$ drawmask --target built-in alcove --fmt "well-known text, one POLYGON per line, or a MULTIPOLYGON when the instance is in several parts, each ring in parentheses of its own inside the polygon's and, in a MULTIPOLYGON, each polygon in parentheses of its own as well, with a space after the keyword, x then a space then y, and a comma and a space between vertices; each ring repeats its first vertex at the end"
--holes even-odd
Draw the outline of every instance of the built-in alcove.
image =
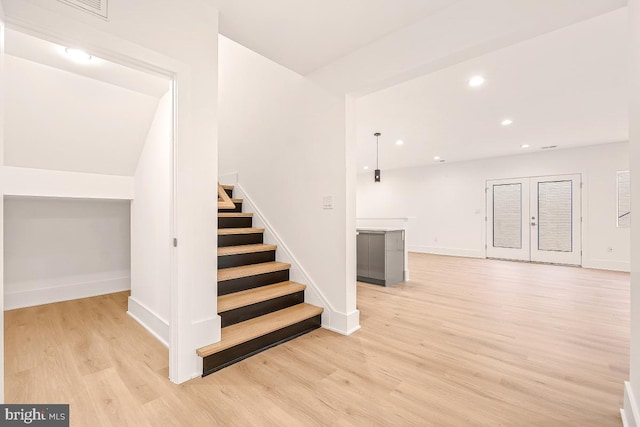
POLYGON ((131 242, 130 223, 130 202, 126 200, 78 199, 62 198, 6 197, 4 201, 4 267, 5 309, 12 309, 90 296, 130 289, 131 242))
POLYGON ((12 30, 6 30, 5 76, 6 80, 3 182, 4 198, 4 292, 5 310, 110 293, 131 289, 128 312, 166 344, 169 337, 173 176, 172 99, 170 79, 129 68, 97 58, 78 63, 66 56, 65 47, 12 30))

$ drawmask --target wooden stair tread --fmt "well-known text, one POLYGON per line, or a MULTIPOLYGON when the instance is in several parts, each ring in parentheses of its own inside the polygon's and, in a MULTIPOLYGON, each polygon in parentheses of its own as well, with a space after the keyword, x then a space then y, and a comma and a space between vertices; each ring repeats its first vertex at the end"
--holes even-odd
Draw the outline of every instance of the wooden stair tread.
POLYGON ((218 313, 222 313, 231 310, 266 301, 305 290, 306 286, 297 282, 287 281, 274 284, 225 295, 218 297, 218 313))
POLYGON ((261 228, 219 228, 218 231, 218 235, 227 235, 248 234, 252 234, 263 233, 265 229, 261 228))
POLYGON ((218 248, 217 256, 221 256, 236 255, 260 252, 276 250, 278 246, 269 244, 251 244, 249 245, 245 245, 222 247, 218 248))
POLYGON ((217 275, 218 282, 251 276, 274 272, 290 269, 291 265, 287 263, 277 262, 269 262, 265 263, 261 263, 249 265, 219 269, 217 275))
POLYGON ((234 185, 223 185, 225 184, 222 185, 223 189, 228 190, 232 190, 234 189, 234 185))
POLYGON ((321 314, 323 309, 306 303, 302 303, 287 308, 226 327, 221 329, 221 341, 201 348, 197 349, 198 356, 205 357, 219 352, 286 327, 321 314))
POLYGON ((234 203, 243 203, 243 199, 239 198, 231 198, 231 201, 234 203))
POLYGON ((245 217, 253 217, 253 213, 230 212, 229 212, 218 212, 218 217, 228 218, 245 217))

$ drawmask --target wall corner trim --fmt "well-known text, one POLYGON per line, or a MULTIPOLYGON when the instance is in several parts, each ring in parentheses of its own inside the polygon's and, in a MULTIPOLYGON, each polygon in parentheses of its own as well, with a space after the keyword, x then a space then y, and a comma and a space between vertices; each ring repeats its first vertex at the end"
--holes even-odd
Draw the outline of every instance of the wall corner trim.
POLYGON ((622 421, 624 427, 638 427, 638 421, 640 421, 640 416, 633 391, 631 385, 629 381, 625 381, 624 386, 624 406, 620 409, 622 421))

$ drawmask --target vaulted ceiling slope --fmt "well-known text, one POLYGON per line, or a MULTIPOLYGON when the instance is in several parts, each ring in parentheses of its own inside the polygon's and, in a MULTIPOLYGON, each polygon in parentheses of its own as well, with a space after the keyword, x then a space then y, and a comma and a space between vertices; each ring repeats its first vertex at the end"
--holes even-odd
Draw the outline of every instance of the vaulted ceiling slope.
POLYGON ((368 93, 536 36, 626 6, 626 0, 269 0, 206 0, 220 10, 220 30, 223 35, 274 61, 303 75, 309 75, 338 93, 368 93))

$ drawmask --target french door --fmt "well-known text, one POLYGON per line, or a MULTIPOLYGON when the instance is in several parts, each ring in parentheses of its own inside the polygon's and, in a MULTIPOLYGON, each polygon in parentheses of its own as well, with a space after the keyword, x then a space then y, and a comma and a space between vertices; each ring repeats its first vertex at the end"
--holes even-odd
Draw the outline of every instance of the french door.
POLYGON ((505 259, 562 264, 581 265, 581 176, 577 174, 513 179, 493 180, 487 181, 487 257, 505 259))

